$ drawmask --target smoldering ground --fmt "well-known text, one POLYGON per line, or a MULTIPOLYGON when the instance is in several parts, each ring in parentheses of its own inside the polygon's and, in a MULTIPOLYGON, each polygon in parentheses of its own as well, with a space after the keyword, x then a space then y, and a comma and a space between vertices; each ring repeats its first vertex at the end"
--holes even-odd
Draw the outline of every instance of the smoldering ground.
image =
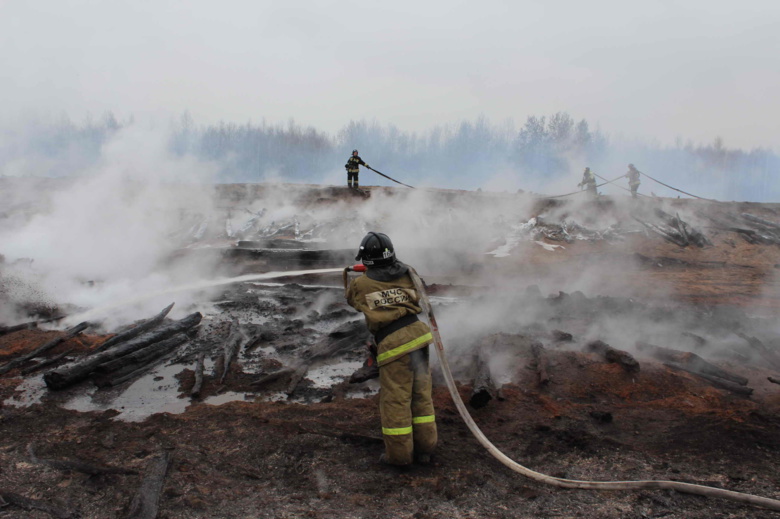
MULTIPOLYGON (((165 269, 166 258, 178 247, 228 246, 237 240, 273 236, 290 230, 295 241, 312 248, 353 249, 368 229, 389 233, 395 242, 401 259, 415 265, 421 273, 448 277, 454 282, 491 284, 502 276, 485 265, 484 254, 501 247, 517 259, 540 246, 529 239, 534 231, 521 228, 536 216, 552 223, 578 223, 597 231, 626 224, 630 214, 629 199, 617 197, 610 208, 599 207, 584 195, 576 195, 568 205, 544 207, 537 196, 526 193, 439 192, 423 189, 412 190, 376 189, 370 199, 357 204, 353 199, 325 194, 313 197, 310 191, 283 184, 268 184, 254 197, 227 189, 220 195, 207 186, 176 181, 208 177, 208 165, 179 163, 131 132, 107 149, 103 167, 55 192, 47 209, 26 215, 26 221, 7 220, 4 229, 4 252, 10 260, 24 257, 34 259, 35 272, 50 279, 47 286, 57 285, 55 300, 85 307, 94 306, 89 297, 115 301, 129 294, 155 290, 194 279, 213 277, 212 264, 165 269), (126 161, 136 147, 146 149, 145 154, 126 161)), ((620 294, 621 260, 600 258, 587 263, 575 273, 559 272, 517 280, 520 286, 534 284, 546 289, 581 290, 610 287, 620 294)), ((35 201, 34 190, 26 194, 35 201)))
MULTIPOLYGON (((318 188, 274 182, 260 185, 210 186, 211 165, 168 154, 160 136, 130 126, 107 145, 99 166, 81 176, 42 190, 40 182, 18 184, 19 199, 30 200, 23 210, 11 211, 3 221, 3 252, 9 260, 32 258, 26 277, 49 302, 84 310, 110 305, 113 319, 108 326, 148 314, 170 302, 171 295, 147 296, 224 275, 223 258, 198 252, 228 250, 240 240, 284 239, 302 249, 352 250, 369 229, 390 234, 400 259, 414 266, 428 282, 468 286, 491 292, 477 301, 458 302, 443 310, 444 337, 454 343, 453 351, 468 350, 481 336, 497 331, 516 333, 524 327, 563 318, 550 313, 547 305, 520 297, 528 287, 537 287, 542 294, 582 293, 584 297, 609 296, 663 306, 675 293, 669 283, 633 283, 638 271, 635 237, 646 241, 651 236, 633 217, 651 218, 653 208, 663 208, 698 226, 705 223, 696 206, 672 207, 673 201, 633 200, 625 195, 595 199, 582 192, 563 199, 546 199, 528 191, 476 192, 397 188, 371 188, 367 200, 341 187, 318 188)), ((666 322, 650 321, 641 313, 594 316, 588 323, 572 323, 582 341, 599 338, 630 348, 633 342, 669 333, 675 336, 684 326, 670 317, 666 322)), ((559 189, 575 187, 582 175, 572 166, 570 174, 538 188, 559 189)), ((509 171, 498 170, 486 180, 486 186, 515 188, 509 171)), ((176 294, 178 312, 184 312, 191 303, 210 296, 183 291, 176 294)))

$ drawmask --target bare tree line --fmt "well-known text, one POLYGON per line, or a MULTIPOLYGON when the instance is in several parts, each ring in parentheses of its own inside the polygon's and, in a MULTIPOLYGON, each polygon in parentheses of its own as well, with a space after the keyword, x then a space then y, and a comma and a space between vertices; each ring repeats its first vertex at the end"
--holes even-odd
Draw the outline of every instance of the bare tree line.
MULTIPOLYGON (((334 135, 290 121, 285 124, 223 122, 199 126, 187 112, 169 125, 167 148, 174 155, 195 157, 217 165, 221 182, 252 182, 272 178, 294 182, 318 182, 327 177, 333 178, 353 148, 358 148, 369 163, 382 170, 390 171, 412 182, 445 187, 475 189, 492 177, 514 178, 519 186, 526 179, 536 185, 569 175, 588 166, 608 177, 623 173, 629 161, 653 175, 675 180, 682 187, 707 191, 704 196, 761 201, 776 200, 780 195, 780 156, 768 149, 747 150, 728 148, 719 137, 710 144, 696 144, 679 139, 671 146, 642 142, 625 143, 613 140, 585 120, 575 121, 569 114, 561 112, 546 116, 529 116, 519 130, 511 120, 495 123, 483 117, 454 124, 436 126, 424 132, 410 132, 375 121, 351 121, 334 135)), ((0 175, 64 176, 80 173, 99 160, 103 147, 123 129, 135 124, 132 118, 120 121, 110 111, 99 118, 89 118, 78 124, 66 117, 32 120, 0 131, 0 175)))

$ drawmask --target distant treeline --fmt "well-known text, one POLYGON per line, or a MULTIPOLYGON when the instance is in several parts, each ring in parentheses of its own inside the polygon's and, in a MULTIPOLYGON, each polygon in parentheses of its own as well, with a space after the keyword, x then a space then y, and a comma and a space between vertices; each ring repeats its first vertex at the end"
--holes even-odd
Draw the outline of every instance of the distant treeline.
MULTIPOLYGON (((419 134, 376 122, 351 121, 335 135, 293 123, 277 124, 260 123, 199 125, 186 113, 169 126, 165 146, 173 156, 190 156, 216 165, 220 182, 255 182, 269 179, 317 183, 338 178, 353 147, 359 149, 363 158, 374 167, 409 184, 472 189, 487 186, 511 189, 541 189, 565 177, 570 178, 587 166, 604 177, 613 178, 625 172, 628 163, 672 185, 706 197, 729 200, 777 201, 780 197, 780 157, 771 150, 759 149, 748 151, 726 148, 720 138, 705 146, 679 140, 672 147, 643 142, 622 142, 610 138, 584 120, 576 121, 567 113, 529 117, 518 130, 512 121, 494 123, 483 117, 453 125, 440 125, 419 134)), ((3 128, 0 143, 0 175, 35 175, 60 176, 80 173, 99 161, 104 146, 125 128, 136 124, 132 119, 120 121, 109 112, 100 118, 76 123, 67 118, 30 121, 13 128, 3 128)), ((676 194, 645 180, 640 190, 670 196, 676 194)), ((386 181, 373 174, 362 183, 386 185, 386 181)))

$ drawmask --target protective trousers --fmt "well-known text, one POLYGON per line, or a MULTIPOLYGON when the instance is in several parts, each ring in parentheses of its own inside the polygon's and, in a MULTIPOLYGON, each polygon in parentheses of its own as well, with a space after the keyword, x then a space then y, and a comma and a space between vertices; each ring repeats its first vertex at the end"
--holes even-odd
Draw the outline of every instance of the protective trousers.
POLYGON ((437 432, 431 391, 432 386, 429 362, 429 348, 425 347, 414 351, 380 367, 380 410, 384 440, 386 451, 385 459, 388 464, 405 465, 412 463, 415 454, 431 454, 437 445, 437 432))
POLYGON ((355 187, 355 188, 359 187, 358 174, 360 173, 356 172, 348 172, 348 180, 347 185, 350 187, 355 187))

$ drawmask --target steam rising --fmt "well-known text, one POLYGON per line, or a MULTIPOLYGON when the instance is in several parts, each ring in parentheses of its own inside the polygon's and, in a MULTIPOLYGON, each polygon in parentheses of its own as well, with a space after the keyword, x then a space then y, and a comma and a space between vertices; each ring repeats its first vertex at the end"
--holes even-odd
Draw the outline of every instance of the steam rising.
POLYGON ((165 150, 163 138, 153 130, 131 127, 120 132, 105 147, 99 163, 82 174, 56 185, 29 186, 10 195, 25 198, 32 204, 39 204, 41 195, 48 195, 48 203, 29 214, 26 221, 10 220, 0 230, 0 242, 7 262, 29 257, 33 262, 26 275, 38 284, 52 303, 89 307, 146 290, 156 290, 174 280, 186 277, 187 272, 168 272, 159 262, 177 246, 170 238, 179 228, 181 215, 193 210, 210 212, 212 199, 198 184, 211 181, 213 171, 205 164, 170 156, 165 150))
MULTIPOLYGON (((513 188, 510 192, 454 191, 427 189, 373 189, 368 200, 342 187, 308 186, 270 182, 259 185, 215 185, 221 165, 193 154, 171 151, 168 133, 134 124, 119 128, 103 145, 99 158, 80 175, 49 182, 23 178, 4 179, 6 207, 11 208, 0 221, 0 241, 6 262, 2 277, 25 292, 7 291, 1 318, 8 323, 25 318, 18 303, 29 297, 76 312, 109 306, 113 310, 107 327, 154 313, 171 301, 172 290, 182 286, 202 289, 219 284, 215 262, 195 254, 200 250, 228 248, 241 239, 272 238, 281 234, 308 248, 353 249, 368 230, 384 232, 393 238, 399 258, 417 268, 427 282, 475 287, 482 296, 449 302, 440 313, 441 331, 451 351, 469 360, 475 342, 495 332, 543 334, 563 326, 582 342, 598 338, 626 350, 638 340, 686 349, 683 333, 694 329, 727 351, 730 332, 703 327, 711 319, 668 309, 661 319, 638 300, 665 307, 674 287, 660 283, 633 283, 639 268, 634 254, 638 240, 649 240, 645 230, 631 218, 658 206, 659 201, 633 200, 623 194, 596 201, 581 193, 560 201, 544 199, 526 190, 518 193, 513 187, 523 185, 550 192, 573 191, 582 176, 572 157, 566 174, 543 181, 531 175, 525 185, 511 169, 494 169, 484 179, 484 186, 513 188), (565 230, 576 244, 559 241, 554 248, 543 240, 551 226, 565 230), (553 294, 569 292, 572 298, 542 299, 536 293, 553 294), (625 304, 611 307, 597 296, 620 298, 625 304)), ((667 199, 659 205, 697 226, 705 224, 695 204, 681 205, 667 199)), ((176 292, 176 312, 183 314, 191 304, 206 297, 192 290, 176 292)), ((326 177, 340 184, 345 174, 333 172, 326 177)), ((375 179, 368 171, 361 173, 363 186, 375 179)), ((315 309, 329 303, 330 295, 312 303, 315 309)))

